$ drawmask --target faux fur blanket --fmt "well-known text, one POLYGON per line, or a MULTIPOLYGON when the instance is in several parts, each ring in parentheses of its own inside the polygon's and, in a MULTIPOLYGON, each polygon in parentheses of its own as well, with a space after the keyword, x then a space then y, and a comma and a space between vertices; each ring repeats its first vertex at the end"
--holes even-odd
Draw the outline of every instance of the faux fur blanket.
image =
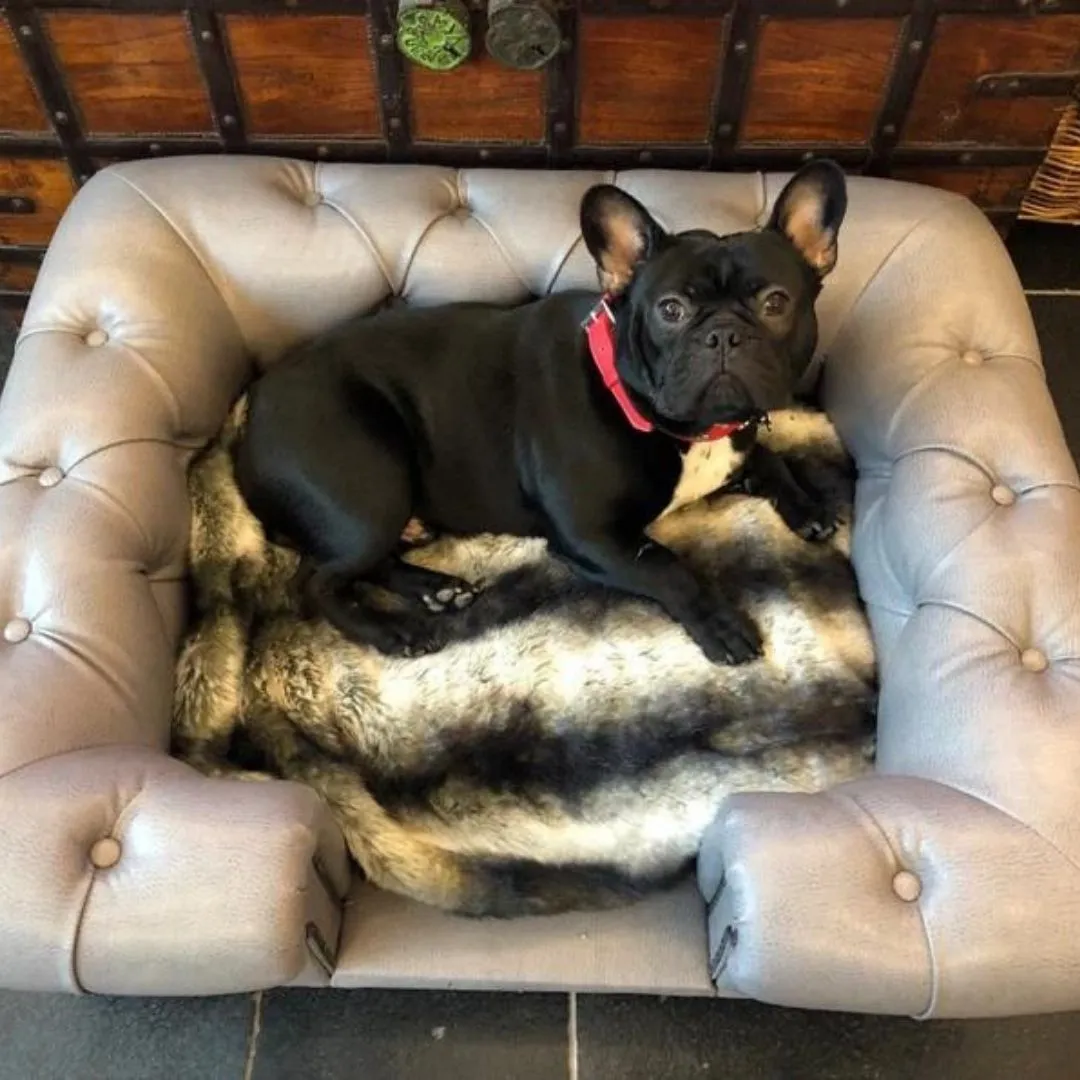
POLYGON ((548 554, 544 542, 501 537, 443 538, 416 547, 409 557, 483 586, 471 609, 436 614, 446 647, 428 656, 392 659, 348 642, 326 623, 303 618, 294 581, 297 554, 269 543, 234 484, 231 449, 245 413, 241 401, 219 439, 194 462, 190 474, 194 619, 178 663, 173 750, 207 772, 286 777, 309 785, 328 802, 363 873, 376 884, 444 908, 474 915, 512 916, 618 904, 675 881, 691 865, 704 831, 732 791, 820 790, 871 769, 875 682, 871 642, 846 553, 852 494, 848 462, 829 423, 818 413, 778 413, 763 436, 775 450, 800 458, 803 469, 841 507, 843 523, 833 540, 813 545, 792 534, 765 500, 725 491, 667 514, 653 533, 749 609, 764 632, 765 657, 741 668, 711 665, 677 625, 654 605, 584 583, 548 554))

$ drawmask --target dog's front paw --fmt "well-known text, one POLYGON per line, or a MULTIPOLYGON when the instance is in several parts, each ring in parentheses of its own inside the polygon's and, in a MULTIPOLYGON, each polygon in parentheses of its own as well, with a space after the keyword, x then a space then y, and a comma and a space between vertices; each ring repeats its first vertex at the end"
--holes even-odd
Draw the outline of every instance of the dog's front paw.
POLYGON ((791 493, 776 501, 776 509, 790 530, 806 542, 821 543, 831 538, 837 531, 838 519, 835 509, 825 503, 822 499, 800 494, 791 493))
POLYGON ((821 543, 833 537, 838 529, 838 519, 835 513, 828 507, 818 507, 815 511, 804 516, 797 526, 792 526, 794 532, 804 540, 813 543, 821 543))
POLYGON ((763 647, 762 637, 756 625, 746 614, 734 608, 720 607, 697 619, 686 628, 695 642, 710 661, 717 664, 741 665, 752 661, 761 656, 763 647))

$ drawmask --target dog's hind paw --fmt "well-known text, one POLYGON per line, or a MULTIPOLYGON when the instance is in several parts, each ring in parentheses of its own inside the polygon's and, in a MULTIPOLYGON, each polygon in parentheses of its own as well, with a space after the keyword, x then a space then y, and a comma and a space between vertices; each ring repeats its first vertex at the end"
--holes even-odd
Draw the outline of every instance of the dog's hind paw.
POLYGON ((421 596, 421 601, 428 610, 434 613, 439 613, 451 610, 461 610, 471 605, 477 596, 476 590, 463 583, 442 588, 433 593, 426 593, 421 596))

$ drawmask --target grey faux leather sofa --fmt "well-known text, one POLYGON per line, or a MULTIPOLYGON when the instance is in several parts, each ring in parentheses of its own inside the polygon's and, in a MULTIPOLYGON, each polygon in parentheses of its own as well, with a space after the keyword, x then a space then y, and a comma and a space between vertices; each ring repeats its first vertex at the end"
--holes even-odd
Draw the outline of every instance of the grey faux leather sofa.
MULTIPOLYGON (((856 178, 838 266, 821 299, 826 404, 861 469, 853 554, 875 632, 882 673, 878 775, 818 796, 748 795, 731 800, 703 847, 698 883, 621 912, 502 924, 456 920, 354 883, 331 818, 303 787, 206 779, 166 756, 173 654, 184 621, 185 463, 213 433, 254 363, 270 363, 288 343, 395 292, 418 304, 464 297, 506 301, 593 281, 577 231, 577 201, 598 173, 457 172, 424 167, 324 166, 261 158, 200 158, 123 164, 100 173, 79 194, 59 228, 30 303, 0 415, 0 985, 107 993, 213 993, 290 983, 595 989, 704 994, 745 994, 785 1004, 929 1015, 993 1014, 1080 1007, 1080 494, 1048 392, 1025 299, 997 235, 966 201, 936 190, 856 178)), ((641 172, 618 177, 670 227, 746 228, 762 221, 783 177, 641 172)))

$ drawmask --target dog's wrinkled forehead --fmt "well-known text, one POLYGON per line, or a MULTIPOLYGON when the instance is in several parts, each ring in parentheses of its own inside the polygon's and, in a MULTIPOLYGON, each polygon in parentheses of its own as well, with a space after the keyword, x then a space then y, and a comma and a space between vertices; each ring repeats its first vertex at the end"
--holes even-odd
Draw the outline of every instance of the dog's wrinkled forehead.
POLYGON ((788 244, 771 232, 744 232, 721 236, 700 228, 668 237, 668 243, 639 268, 634 285, 637 296, 653 298, 672 293, 703 301, 755 294, 767 285, 780 286, 795 295, 808 283, 807 269, 788 244))

